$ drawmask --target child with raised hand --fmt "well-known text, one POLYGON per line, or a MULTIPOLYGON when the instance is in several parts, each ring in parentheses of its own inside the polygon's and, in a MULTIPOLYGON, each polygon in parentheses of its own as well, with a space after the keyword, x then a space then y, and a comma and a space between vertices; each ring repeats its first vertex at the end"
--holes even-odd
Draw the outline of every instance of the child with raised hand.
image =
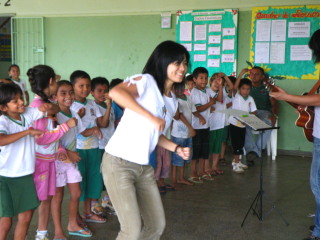
POLYGON ((76 144, 77 134, 81 134, 84 136, 89 136, 93 134, 92 128, 87 130, 83 127, 81 119, 76 112, 70 110, 70 107, 74 101, 75 96, 72 84, 68 81, 64 80, 58 82, 57 92, 54 98, 59 106, 61 111, 56 116, 59 124, 63 124, 73 117, 77 120, 77 126, 69 130, 61 139, 62 146, 66 149, 68 157, 65 161, 55 160, 56 172, 56 193, 52 201, 52 216, 55 228, 55 234, 54 239, 65 239, 65 236, 63 232, 61 221, 61 206, 64 194, 64 187, 68 186, 70 197, 68 209, 69 209, 69 219, 67 229, 69 235, 85 237, 91 237, 92 233, 88 228, 81 226, 83 223, 77 222, 80 194, 81 196, 80 184, 82 177, 78 169, 77 164, 80 160, 79 153, 76 152, 76 144))
MULTIPOLYGON (((101 152, 101 156, 103 156, 105 147, 113 134, 115 130, 115 115, 114 110, 112 106, 112 100, 109 96, 109 83, 107 79, 103 77, 97 77, 92 79, 91 84, 91 93, 94 98, 94 101, 97 106, 102 114, 106 116, 108 123, 106 127, 100 129, 103 137, 99 141, 99 148, 101 152)), ((105 193, 101 201, 101 205, 95 200, 91 202, 91 210, 97 214, 102 211, 102 207, 108 207, 114 213, 114 209, 112 206, 111 202, 107 193, 105 193)))
POLYGON ((189 96, 184 94, 185 87, 185 83, 184 81, 180 83, 176 83, 174 87, 174 91, 178 100, 179 104, 179 114, 180 112, 179 120, 174 119, 173 121, 171 135, 171 140, 175 143, 181 146, 190 148, 190 156, 188 160, 184 160, 177 154, 173 152, 171 157, 172 159, 172 184, 174 187, 177 183, 179 184, 192 185, 192 183, 188 181, 184 178, 184 167, 186 163, 189 164, 192 158, 192 138, 195 134, 195 131, 191 125, 192 119, 192 113, 197 111, 194 105, 193 105, 189 96), (177 169, 179 176, 177 179, 177 169))
POLYGON ((77 112, 81 118, 83 126, 87 129, 91 129, 96 133, 91 136, 86 137, 80 134, 77 137, 77 145, 76 150, 80 155, 81 160, 77 163, 82 177, 82 182, 80 183, 81 193, 80 201, 84 201, 84 211, 83 220, 87 222, 98 223, 103 223, 107 220, 91 211, 91 203, 93 200, 97 201, 100 197, 103 187, 102 176, 100 172, 101 158, 102 158, 98 139, 103 137, 99 128, 100 127, 104 127, 109 123, 106 120, 107 116, 101 114, 99 109, 92 99, 87 99, 91 91, 91 81, 90 77, 86 72, 79 70, 72 72, 70 80, 74 88, 75 96, 75 101, 71 106, 71 110, 77 112))
POLYGON ((29 104, 29 95, 27 89, 26 83, 24 80, 20 79, 20 69, 18 65, 14 64, 11 64, 8 69, 9 79, 10 79, 16 84, 20 87, 23 93, 23 98, 25 99, 26 103, 25 105, 28 106, 29 104))
POLYGON ((210 109, 212 105, 216 103, 216 99, 210 96, 209 88, 207 87, 208 81, 208 70, 203 67, 199 67, 193 70, 193 79, 195 83, 195 87, 191 93, 191 99, 197 110, 200 114, 196 117, 193 113, 192 120, 192 126, 196 131, 196 135, 192 138, 193 144, 193 158, 191 162, 191 169, 190 176, 188 180, 195 183, 203 183, 202 179, 209 180, 214 180, 211 176, 211 172, 209 164, 209 122, 210 109), (197 160, 199 163, 199 169, 198 174, 196 168, 197 160))
POLYGON ((210 79, 210 86, 211 90, 210 93, 212 97, 217 99, 216 103, 211 107, 209 120, 210 134, 209 147, 210 145, 209 152, 210 156, 212 159, 212 175, 222 175, 223 171, 218 168, 219 156, 221 152, 223 139, 224 130, 226 118, 225 113, 220 113, 219 110, 224 110, 228 107, 226 105, 227 103, 226 98, 228 98, 228 93, 233 90, 233 85, 229 78, 223 73, 214 73, 210 79), (225 82, 227 82, 227 86, 223 86, 225 82))
MULTIPOLYGON (((233 171, 236 173, 243 173, 245 169, 249 167, 244 164, 239 160, 241 155, 243 155, 243 149, 245 141, 246 127, 245 125, 232 116, 231 115, 229 119, 230 125, 230 133, 234 156, 234 160, 232 163, 233 171)), ((252 86, 252 82, 246 78, 240 79, 242 78, 238 77, 234 86, 234 90, 238 86, 238 91, 232 101, 232 109, 240 110, 245 111, 251 114, 255 114, 257 109, 255 103, 253 99, 249 94, 252 86)))
MULTIPOLYGON (((50 213, 50 207, 52 198, 56 192, 56 183, 55 160, 60 159, 60 160, 66 158, 66 150, 60 145, 59 140, 68 130, 76 125, 76 120, 73 118, 63 124, 57 126, 56 122, 53 118, 53 114, 49 117, 45 117, 34 122, 34 128, 44 131, 44 134, 40 137, 36 139, 36 164, 34 176, 34 180, 39 200, 42 202, 39 207, 38 222, 38 227, 36 236, 36 240, 48 239, 48 231, 47 231, 50 213)), ((36 95, 30 106, 33 107, 38 107, 44 103, 48 103, 56 93, 57 87, 57 82, 59 79, 51 67, 44 65, 38 65, 29 69, 27 73, 32 90, 36 95)))
POLYGON ((1 114, 0 119, 0 184, 1 188, 0 201, 0 239, 6 239, 12 224, 12 218, 17 216, 18 221, 14 233, 14 239, 25 239, 34 210, 39 206, 39 202, 32 175, 35 169, 35 137, 39 137, 45 132, 32 128, 33 122, 45 116, 47 113, 52 114, 57 112, 58 108, 52 104, 45 103, 37 108, 24 107, 23 93, 18 85, 10 84, 0 84, 0 110, 1 114))

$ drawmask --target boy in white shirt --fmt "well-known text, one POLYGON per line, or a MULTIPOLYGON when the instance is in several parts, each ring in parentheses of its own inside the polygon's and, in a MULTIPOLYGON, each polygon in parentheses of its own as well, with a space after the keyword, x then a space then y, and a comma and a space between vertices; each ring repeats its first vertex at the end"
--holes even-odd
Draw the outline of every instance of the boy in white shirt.
POLYGON ((209 90, 207 86, 208 82, 208 72, 206 68, 202 67, 197 67, 193 72, 193 77, 195 85, 191 93, 191 99, 201 117, 192 116, 192 127, 195 129, 196 133, 195 137, 193 137, 193 158, 191 162, 191 171, 190 176, 188 180, 195 183, 203 183, 202 179, 209 180, 214 180, 211 176, 209 164, 209 124, 208 124, 210 112, 210 108, 216 101, 215 99, 210 97, 209 90), (199 162, 199 171, 197 174, 196 166, 198 160, 199 162))
MULTIPOLYGON (((239 161, 240 155, 243 155, 243 149, 245 140, 246 126, 231 115, 229 119, 230 124, 230 128, 231 140, 233 149, 234 157, 234 161, 232 164, 234 172, 239 173, 243 173, 248 167, 244 164, 239 161)), ((238 78, 235 84, 235 89, 239 84, 239 89, 232 101, 232 109, 242 110, 247 112, 254 115, 257 109, 253 98, 249 95, 252 83, 249 79, 244 78, 242 79, 238 78)))

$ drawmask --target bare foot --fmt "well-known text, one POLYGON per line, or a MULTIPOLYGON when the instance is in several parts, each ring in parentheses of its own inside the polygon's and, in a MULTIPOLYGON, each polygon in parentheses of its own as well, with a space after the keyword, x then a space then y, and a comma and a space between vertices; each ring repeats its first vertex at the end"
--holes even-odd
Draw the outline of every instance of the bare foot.
POLYGON ((193 185, 194 184, 190 182, 185 179, 181 179, 177 181, 179 184, 189 185, 193 185))

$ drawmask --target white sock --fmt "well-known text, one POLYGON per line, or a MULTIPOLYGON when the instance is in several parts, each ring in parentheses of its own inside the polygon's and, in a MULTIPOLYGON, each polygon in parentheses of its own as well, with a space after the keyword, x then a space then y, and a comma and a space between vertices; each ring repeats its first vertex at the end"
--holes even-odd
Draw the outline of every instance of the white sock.
POLYGON ((36 233, 37 231, 37 235, 46 235, 48 231, 47 230, 43 230, 41 231, 37 230, 36 233))

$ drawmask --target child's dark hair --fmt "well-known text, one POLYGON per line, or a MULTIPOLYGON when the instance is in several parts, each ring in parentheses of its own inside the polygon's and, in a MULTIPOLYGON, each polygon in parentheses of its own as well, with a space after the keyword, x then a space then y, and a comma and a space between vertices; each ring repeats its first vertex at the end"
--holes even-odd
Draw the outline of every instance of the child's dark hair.
POLYGON ((61 80, 56 84, 58 84, 57 91, 61 86, 66 85, 71 86, 73 89, 73 86, 70 81, 66 80, 61 80))
POLYGON ((320 62, 320 29, 318 29, 318 30, 314 32, 309 41, 309 48, 313 51, 313 55, 315 62, 316 63, 320 62))
POLYGON ((17 64, 13 64, 9 66, 8 71, 9 73, 13 67, 16 67, 20 70, 19 66, 17 64))
POLYGON ((189 82, 192 81, 193 83, 193 76, 194 75, 190 74, 189 75, 185 77, 185 82, 189 82))
POLYGON ((247 85, 251 87, 252 87, 252 82, 247 78, 242 78, 240 81, 239 86, 239 90, 243 85, 247 85))
POLYGON ((237 78, 233 76, 228 76, 228 77, 233 84, 235 84, 237 78))
POLYGON ((123 82, 123 80, 119 78, 115 78, 114 80, 113 78, 110 84, 109 89, 110 90, 117 85, 123 82))
POLYGON ((109 82, 106 78, 102 77, 95 77, 97 78, 93 78, 91 82, 91 91, 94 91, 96 87, 96 86, 101 85, 107 85, 108 89, 109 87, 109 82))
POLYGON ((185 78, 183 81, 179 83, 179 82, 174 83, 173 87, 175 91, 181 89, 185 89, 185 82, 186 84, 185 78))
POLYGON ((199 67, 195 68, 192 74, 193 76, 193 78, 197 78, 199 74, 204 73, 208 75, 209 74, 207 69, 203 67, 199 67))
POLYGON ((16 84, 12 83, 0 83, 0 105, 3 106, 7 106, 5 105, 11 101, 11 100, 15 98, 17 94, 20 94, 22 97, 23 95, 21 88, 16 84))
POLYGON ((44 65, 37 65, 27 71, 27 75, 29 78, 29 80, 32 92, 36 94, 41 97, 44 102, 50 102, 47 95, 44 93, 44 89, 48 87, 50 83, 50 79, 55 80, 56 75, 54 71, 50 66, 44 65))
POLYGON ((157 46, 149 58, 142 72, 142 73, 147 74, 145 73, 152 75, 156 81, 158 87, 162 95, 164 92, 164 83, 167 78, 167 68, 169 64, 176 62, 180 64, 186 59, 187 65, 189 62, 190 56, 188 52, 185 47, 180 44, 173 41, 164 41, 157 46))
POLYGON ((89 74, 84 71, 80 70, 77 70, 73 72, 70 76, 70 81, 72 84, 73 85, 75 84, 77 79, 80 78, 85 78, 91 80, 89 74))

